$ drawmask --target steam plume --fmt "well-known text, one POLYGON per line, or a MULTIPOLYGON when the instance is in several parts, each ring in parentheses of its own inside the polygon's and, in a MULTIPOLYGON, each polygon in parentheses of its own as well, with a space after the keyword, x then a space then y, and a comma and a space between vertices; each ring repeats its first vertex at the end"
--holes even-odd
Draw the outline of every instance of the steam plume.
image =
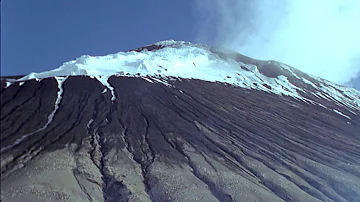
POLYGON ((202 1, 196 1, 196 10, 200 17, 199 31, 196 42, 206 43, 232 49, 251 57, 266 60, 276 60, 292 66, 304 72, 327 79, 340 84, 344 84, 357 76, 360 71, 360 0, 355 0, 208 0, 206 4, 202 1))

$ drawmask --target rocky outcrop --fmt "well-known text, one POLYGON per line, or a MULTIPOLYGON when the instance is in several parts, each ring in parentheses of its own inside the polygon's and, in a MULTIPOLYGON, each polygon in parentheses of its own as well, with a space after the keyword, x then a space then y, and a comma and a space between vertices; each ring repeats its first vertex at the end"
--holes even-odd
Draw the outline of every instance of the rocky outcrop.
MULTIPOLYGON (((111 92, 95 79, 83 76, 68 77, 62 85, 61 101, 50 123, 46 125, 59 97, 59 87, 55 78, 28 81, 14 84, 6 88, 5 82, 1 81, 1 198, 2 202, 15 201, 188 201, 360 201, 360 109, 353 113, 342 110, 345 116, 317 105, 313 105, 288 96, 281 96, 267 92, 247 89, 225 84, 186 79, 168 79, 168 85, 148 81, 142 78, 110 77, 109 83, 114 89, 116 99, 112 100, 111 92)), ((316 101, 324 106, 335 105, 327 99, 319 97, 316 101)))

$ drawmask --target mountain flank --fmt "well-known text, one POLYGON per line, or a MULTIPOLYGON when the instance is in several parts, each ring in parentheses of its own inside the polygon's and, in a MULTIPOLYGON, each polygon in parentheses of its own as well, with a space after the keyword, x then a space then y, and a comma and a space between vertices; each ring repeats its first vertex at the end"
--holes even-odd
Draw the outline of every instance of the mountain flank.
POLYGON ((124 60, 133 57, 146 57, 141 54, 157 54, 160 49, 171 56, 166 57, 170 62, 148 64, 150 59, 126 61, 127 68, 106 74, 96 74, 95 70, 109 67, 112 56, 104 66, 91 66, 92 57, 86 57, 81 63, 71 63, 73 69, 65 68, 18 78, 1 78, 1 200, 5 202, 26 201, 137 201, 319 201, 360 201, 360 125, 359 92, 305 74, 295 69, 274 61, 259 61, 234 53, 211 49, 206 63, 196 59, 183 58, 183 52, 191 55, 195 50, 203 54, 203 46, 170 41, 154 44, 162 47, 149 50, 145 48, 128 52, 124 60), (179 63, 171 62, 175 56, 185 61, 182 66, 207 70, 205 64, 214 69, 207 78, 215 74, 229 76, 229 80, 195 78, 183 73, 179 76, 165 72, 180 72, 176 68, 179 63), (222 64, 228 68, 227 72, 219 66, 212 66, 222 64))

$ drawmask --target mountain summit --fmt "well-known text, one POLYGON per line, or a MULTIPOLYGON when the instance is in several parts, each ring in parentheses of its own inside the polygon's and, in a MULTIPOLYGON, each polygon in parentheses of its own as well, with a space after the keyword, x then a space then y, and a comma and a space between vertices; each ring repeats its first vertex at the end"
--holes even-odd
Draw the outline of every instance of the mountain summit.
MULTIPOLYGON (((160 42, 130 51, 103 56, 91 56, 85 55, 75 60, 64 63, 61 67, 50 71, 39 73, 32 73, 24 77, 17 80, 17 82, 26 81, 32 79, 38 80, 51 77, 88 76, 96 79, 102 83, 104 87, 110 90, 113 96, 112 99, 116 99, 112 88, 107 79, 111 76, 140 77, 145 79, 150 82, 160 82, 168 86, 167 80, 173 78, 183 78, 225 83, 249 89, 254 89, 277 94, 289 96, 314 104, 318 103, 316 98, 320 98, 329 99, 341 107, 349 107, 352 113, 360 108, 360 93, 354 89, 343 87, 317 77, 310 76, 287 65, 274 61, 260 61, 249 58, 235 52, 208 47, 204 45, 192 44, 188 42, 170 40, 160 42)), ((7 81, 7 86, 11 85, 11 81, 7 81)))
POLYGON ((104 56, 83 56, 50 71, 30 74, 20 78, 1 78, 1 201, 211 201, 360 201, 360 93, 354 89, 344 87, 304 73, 280 62, 255 60, 235 52, 182 41, 163 41, 132 50, 104 56))

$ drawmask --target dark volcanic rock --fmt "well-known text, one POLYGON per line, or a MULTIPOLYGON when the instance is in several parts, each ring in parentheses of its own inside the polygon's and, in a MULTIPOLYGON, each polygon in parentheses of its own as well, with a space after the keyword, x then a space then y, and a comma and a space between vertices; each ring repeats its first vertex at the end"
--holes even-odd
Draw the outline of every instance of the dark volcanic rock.
MULTIPOLYGON (((159 83, 151 83, 141 78, 113 77, 108 80, 115 90, 116 99, 111 101, 111 91, 104 92, 104 86, 96 80, 88 77, 70 77, 64 82, 61 102, 50 124, 41 130, 53 110, 59 89, 54 78, 27 81, 22 85, 14 84, 5 89, 5 84, 1 84, 1 196, 3 201, 197 201, 360 201, 360 116, 349 112, 350 119, 319 106, 307 104, 289 97, 217 83, 186 79, 169 80, 170 87, 159 83), (25 136, 19 144, 9 147, 25 136)), ((318 99, 325 106, 331 105, 330 101, 318 99)))

